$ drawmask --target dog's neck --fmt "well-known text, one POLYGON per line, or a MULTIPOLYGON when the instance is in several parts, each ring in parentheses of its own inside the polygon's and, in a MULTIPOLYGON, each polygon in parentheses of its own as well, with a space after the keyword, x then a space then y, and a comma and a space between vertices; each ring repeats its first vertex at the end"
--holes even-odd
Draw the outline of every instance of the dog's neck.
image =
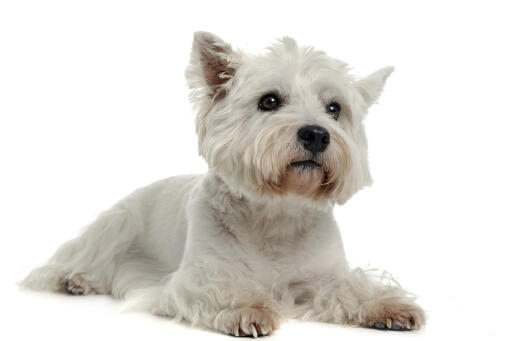
POLYGON ((312 204, 307 200, 294 195, 276 198, 256 198, 231 189, 222 178, 211 171, 204 180, 211 207, 217 213, 217 220, 229 230, 235 230, 245 228, 265 239, 288 239, 298 237, 317 225, 318 221, 332 216, 332 206, 323 206, 319 207, 312 204))

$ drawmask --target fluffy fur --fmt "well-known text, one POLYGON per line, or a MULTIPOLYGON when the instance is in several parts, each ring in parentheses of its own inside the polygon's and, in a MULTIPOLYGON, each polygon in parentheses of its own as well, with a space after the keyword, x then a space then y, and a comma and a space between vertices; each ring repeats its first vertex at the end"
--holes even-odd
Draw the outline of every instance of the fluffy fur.
POLYGON ((154 312, 233 335, 266 335, 276 329, 282 319, 293 318, 398 330, 418 329, 424 324, 424 313, 411 296, 392 280, 384 281, 363 270, 348 268, 339 231, 332 212, 335 204, 342 204, 361 188, 371 183, 367 157, 367 145, 363 122, 369 107, 376 101, 392 68, 384 68, 359 81, 350 75, 346 64, 310 47, 299 47, 292 38, 283 38, 262 55, 252 55, 232 49, 230 45, 210 33, 198 32, 194 38, 190 64, 186 72, 197 114, 196 123, 200 153, 209 165, 208 174, 172 177, 138 190, 103 213, 78 237, 61 246, 47 265, 32 271, 23 282, 25 286, 36 289, 66 291, 72 294, 110 294, 116 297, 132 297, 154 312), (323 127, 330 135, 330 143, 324 152, 310 153, 297 136, 299 128, 311 124, 323 127), (261 111, 257 102, 266 92, 279 94, 283 106, 272 112, 261 111), (340 104, 341 110, 338 120, 325 111, 325 105, 333 101, 340 104), (297 166, 292 163, 312 159, 318 167, 297 166))

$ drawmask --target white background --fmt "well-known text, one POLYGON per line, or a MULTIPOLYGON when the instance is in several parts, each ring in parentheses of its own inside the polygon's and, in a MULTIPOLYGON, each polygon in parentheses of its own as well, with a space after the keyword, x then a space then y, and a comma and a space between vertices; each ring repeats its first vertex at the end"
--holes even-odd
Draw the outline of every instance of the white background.
POLYGON ((398 333, 293 321, 284 323, 270 340, 347 339, 351 340, 424 339, 510 339, 509 325, 510 284, 509 247, 511 175, 510 44, 510 11, 503 2, 365 1, 340 2, 224 1, 187 2, 155 1, 0 1, 0 216, 1 226, 0 337, 5 340, 101 340, 109 338, 127 340, 179 340, 184 338, 228 340, 220 334, 198 330, 144 313, 120 313, 121 304, 105 297, 75 297, 19 290, 15 284, 33 267, 42 263, 64 241, 72 237, 98 213, 134 189, 166 176, 207 171, 207 166, 197 154, 192 112, 183 73, 188 61, 193 30, 208 30, 239 47, 259 51, 276 39, 288 34, 304 45, 312 45, 351 64, 355 75, 364 75, 386 65, 396 66, 378 105, 372 108, 367 122, 374 187, 363 190, 336 212, 352 265, 385 268, 407 288, 416 293, 429 316, 427 328, 420 332, 398 333))

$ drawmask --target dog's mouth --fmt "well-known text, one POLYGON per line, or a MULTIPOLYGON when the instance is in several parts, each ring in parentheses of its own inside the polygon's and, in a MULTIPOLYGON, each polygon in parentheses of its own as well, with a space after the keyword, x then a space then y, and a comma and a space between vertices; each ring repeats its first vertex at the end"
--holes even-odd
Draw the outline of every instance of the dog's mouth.
POLYGON ((321 167, 321 165, 313 160, 302 160, 304 161, 299 161, 291 163, 290 166, 291 167, 296 167, 300 168, 309 169, 317 168, 321 167))

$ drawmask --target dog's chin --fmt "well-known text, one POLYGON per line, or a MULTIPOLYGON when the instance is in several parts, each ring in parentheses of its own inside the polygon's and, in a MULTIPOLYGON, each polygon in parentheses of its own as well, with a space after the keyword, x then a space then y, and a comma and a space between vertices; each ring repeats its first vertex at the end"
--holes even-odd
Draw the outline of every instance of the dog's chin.
POLYGON ((307 160, 303 161, 292 162, 287 168, 281 180, 280 190, 284 193, 292 193, 307 197, 313 198, 317 196, 320 191, 325 179, 325 172, 322 166, 313 160, 307 160))

